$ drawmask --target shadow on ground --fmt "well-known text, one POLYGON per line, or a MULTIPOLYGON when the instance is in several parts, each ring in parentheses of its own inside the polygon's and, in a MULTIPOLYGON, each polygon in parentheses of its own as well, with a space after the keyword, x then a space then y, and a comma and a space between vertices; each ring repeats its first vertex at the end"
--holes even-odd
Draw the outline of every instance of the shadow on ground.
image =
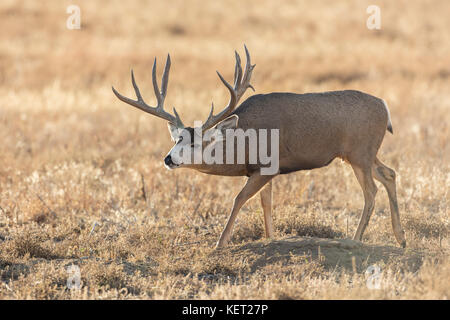
POLYGON ((375 245, 365 244, 361 242, 348 239, 330 239, 294 236, 278 240, 253 242, 231 248, 233 254, 239 255, 247 259, 250 269, 252 272, 271 264, 278 263, 287 264, 291 263, 292 258, 304 257, 308 261, 314 260, 318 261, 327 269, 344 269, 349 271, 355 268, 357 272, 363 272, 369 265, 376 264, 386 264, 393 261, 407 265, 410 270, 415 271, 419 269, 422 263, 423 255, 419 252, 391 246, 375 245))

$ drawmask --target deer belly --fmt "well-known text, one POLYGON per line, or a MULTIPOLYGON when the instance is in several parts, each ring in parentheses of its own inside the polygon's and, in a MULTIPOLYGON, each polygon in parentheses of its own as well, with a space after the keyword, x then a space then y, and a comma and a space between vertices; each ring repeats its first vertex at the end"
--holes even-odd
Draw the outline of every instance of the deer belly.
POLYGON ((305 170, 309 170, 323 167, 328 165, 333 161, 335 157, 331 157, 324 161, 302 161, 288 165, 284 166, 280 165, 280 174, 286 174, 297 171, 305 170))

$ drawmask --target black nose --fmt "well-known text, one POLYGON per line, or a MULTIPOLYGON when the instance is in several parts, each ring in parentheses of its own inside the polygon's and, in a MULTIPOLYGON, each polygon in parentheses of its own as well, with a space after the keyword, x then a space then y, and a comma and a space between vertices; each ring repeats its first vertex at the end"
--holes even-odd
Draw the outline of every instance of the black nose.
POLYGON ((164 162, 167 166, 168 164, 168 166, 173 164, 172 160, 171 155, 169 155, 165 157, 164 162))

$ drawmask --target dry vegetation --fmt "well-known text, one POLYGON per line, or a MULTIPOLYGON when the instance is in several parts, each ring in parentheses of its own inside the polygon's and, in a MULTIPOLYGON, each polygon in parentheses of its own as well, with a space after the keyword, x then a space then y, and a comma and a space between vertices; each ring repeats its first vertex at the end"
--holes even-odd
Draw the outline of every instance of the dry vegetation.
POLYGON ((268 299, 375 299, 448 299, 450 293, 449 226, 450 147, 448 142, 450 117, 450 1, 378 1, 382 11, 382 30, 372 32, 366 28, 366 7, 374 1, 279 1, 232 1, 225 6, 222 1, 86 1, 26 1, 2 0, 0 6, 0 187, 0 299, 142 298, 161 299, 259 298, 268 299), (353 88, 385 98, 390 106, 395 135, 386 135, 379 157, 397 171, 400 209, 408 243, 406 251, 397 247, 391 228, 386 190, 379 188, 376 207, 362 244, 348 240, 356 228, 364 198, 349 166, 337 160, 326 168, 279 177, 274 180, 274 219, 277 236, 271 241, 263 239, 262 214, 258 199, 251 200, 240 213, 231 246, 218 251, 212 249, 224 225, 233 199, 244 179, 214 177, 187 170, 167 171, 161 161, 171 145, 165 123, 121 103, 111 94, 111 84, 127 95, 133 95, 128 72, 132 66, 147 100, 153 103, 150 73, 153 56, 157 56, 161 65, 168 51, 172 54, 172 69, 167 106, 175 105, 187 123, 206 118, 211 99, 218 105, 225 103, 228 95, 213 71, 221 70, 228 79, 232 76, 234 48, 242 51, 243 42, 250 48, 256 66, 253 83, 258 93, 277 91, 309 92, 353 88), (66 30, 66 6, 72 3, 81 5, 82 30, 66 30), (371 263, 382 267, 381 290, 368 290, 364 271, 371 263), (66 288, 67 266, 80 265, 82 289, 70 291, 66 288))

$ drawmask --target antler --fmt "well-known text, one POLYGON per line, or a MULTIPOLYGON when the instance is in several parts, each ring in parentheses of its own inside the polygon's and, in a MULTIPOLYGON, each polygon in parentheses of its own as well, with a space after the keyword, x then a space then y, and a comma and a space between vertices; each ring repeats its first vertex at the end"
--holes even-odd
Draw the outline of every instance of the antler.
POLYGON ((170 66, 171 64, 170 55, 168 55, 167 58, 164 71, 162 78, 161 91, 159 90, 156 77, 156 58, 155 58, 152 70, 152 78, 154 90, 157 100, 157 107, 152 107, 146 104, 143 99, 141 95, 138 87, 135 81, 133 70, 131 70, 131 77, 133 86, 136 94, 137 100, 133 100, 124 96, 119 93, 112 86, 112 90, 118 99, 139 109, 146 112, 168 121, 180 128, 184 128, 184 125, 174 107, 173 110, 175 116, 174 116, 164 110, 164 101, 166 97, 168 82, 170 66))
POLYGON ((254 92, 255 90, 253 87, 249 82, 250 82, 251 75, 255 65, 251 65, 250 55, 248 51, 246 46, 244 45, 246 56, 246 62, 244 74, 242 74, 241 60, 239 55, 235 50, 235 56, 236 60, 234 78, 234 88, 223 78, 221 74, 217 71, 217 73, 220 79, 230 92, 230 99, 227 106, 221 112, 214 116, 213 117, 214 105, 212 104, 211 110, 207 120, 205 122, 202 127, 202 132, 212 127, 216 124, 224 119, 232 113, 240 99, 248 88, 251 88, 254 92))

